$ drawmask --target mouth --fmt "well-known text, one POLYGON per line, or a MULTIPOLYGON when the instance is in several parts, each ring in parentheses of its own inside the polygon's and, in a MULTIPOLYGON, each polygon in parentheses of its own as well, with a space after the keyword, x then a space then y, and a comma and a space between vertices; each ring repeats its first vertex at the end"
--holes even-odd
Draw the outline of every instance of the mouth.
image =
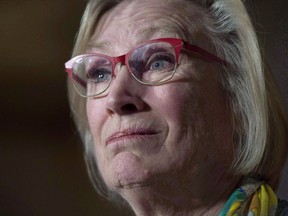
POLYGON ((137 128, 139 129, 128 129, 121 131, 116 132, 109 136, 105 141, 106 145, 109 145, 115 142, 120 141, 127 139, 139 139, 151 136, 158 134, 159 133, 153 130, 149 129, 137 128))

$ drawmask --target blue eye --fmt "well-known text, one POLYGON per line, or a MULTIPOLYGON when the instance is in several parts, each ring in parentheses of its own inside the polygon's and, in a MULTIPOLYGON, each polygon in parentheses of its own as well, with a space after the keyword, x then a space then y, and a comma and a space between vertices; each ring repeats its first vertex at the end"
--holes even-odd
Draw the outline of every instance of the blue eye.
POLYGON ((157 71, 164 71, 173 70, 175 65, 175 61, 174 57, 166 54, 160 54, 162 55, 158 55, 151 58, 148 63, 149 68, 147 68, 148 70, 157 71))
POLYGON ((165 42, 156 42, 154 43, 146 44, 135 49, 131 54, 128 59, 129 67, 133 76, 138 80, 145 83, 154 83, 161 82, 168 79, 173 76, 176 66, 176 58, 175 51, 174 47, 170 44, 165 42))
POLYGON ((88 77, 92 82, 97 83, 109 82, 111 78, 112 75, 110 70, 108 70, 104 68, 92 68, 92 69, 88 71, 88 77))
POLYGON ((152 63, 150 67, 151 70, 163 70, 161 69, 165 68, 165 65, 168 63, 164 61, 156 61, 152 63))

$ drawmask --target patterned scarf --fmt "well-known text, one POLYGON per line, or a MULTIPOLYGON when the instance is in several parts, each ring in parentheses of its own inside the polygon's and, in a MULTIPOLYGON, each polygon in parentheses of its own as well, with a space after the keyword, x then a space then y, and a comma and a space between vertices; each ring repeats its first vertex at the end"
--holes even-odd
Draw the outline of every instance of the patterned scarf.
POLYGON ((225 204, 222 210, 218 216, 242 216, 248 210, 247 216, 275 216, 278 204, 278 200, 275 194, 269 185, 263 183, 263 182, 250 178, 248 178, 241 187, 236 189, 225 204))

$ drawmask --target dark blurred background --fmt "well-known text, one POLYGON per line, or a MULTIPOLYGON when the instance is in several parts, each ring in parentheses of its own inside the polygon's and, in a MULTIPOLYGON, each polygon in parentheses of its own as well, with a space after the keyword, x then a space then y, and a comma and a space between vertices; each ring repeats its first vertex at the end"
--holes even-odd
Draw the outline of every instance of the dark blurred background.
MULTIPOLYGON (((104 200, 98 197, 91 186, 87 176, 83 159, 81 143, 73 125, 66 96, 66 75, 64 71, 64 63, 70 57, 74 39, 85 4, 85 0, 0 0, 0 112, 0 134, 0 216, 66 216, 125 215, 104 200)), ((288 2, 284 0, 256 0, 250 2, 250 8, 254 11, 253 15, 258 33, 267 51, 268 61, 275 72, 275 76, 281 88, 281 93, 286 103, 286 108, 288 103, 288 2)), ((279 193, 288 195, 287 186, 279 193)))

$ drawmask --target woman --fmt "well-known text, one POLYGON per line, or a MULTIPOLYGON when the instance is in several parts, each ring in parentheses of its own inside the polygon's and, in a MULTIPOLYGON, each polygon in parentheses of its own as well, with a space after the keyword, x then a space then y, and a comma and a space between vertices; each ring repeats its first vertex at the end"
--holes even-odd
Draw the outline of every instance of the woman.
POLYGON ((136 215, 272 215, 284 213, 272 189, 276 187, 287 153, 287 122, 273 82, 260 54, 256 36, 244 6, 240 0, 120 0, 108 1, 92 0, 88 2, 74 49, 73 58, 66 63, 66 70, 69 74, 69 97, 76 123, 85 145, 85 154, 89 173, 96 189, 104 196, 112 200, 121 200, 129 205, 136 215))

